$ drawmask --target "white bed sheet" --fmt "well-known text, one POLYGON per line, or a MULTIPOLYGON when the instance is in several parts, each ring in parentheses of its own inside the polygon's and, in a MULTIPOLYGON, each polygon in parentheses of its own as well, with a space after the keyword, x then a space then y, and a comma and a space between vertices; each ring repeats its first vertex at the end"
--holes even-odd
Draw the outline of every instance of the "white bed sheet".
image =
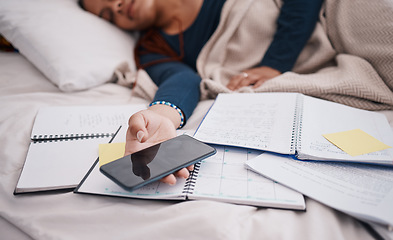
MULTIPOLYGON (((80 194, 75 194, 71 192, 31 194, 14 196, 13 192, 24 163, 30 140, 30 135, 36 113, 40 107, 54 105, 79 105, 122 104, 145 103, 144 99, 132 98, 130 90, 115 84, 106 84, 83 92, 69 93, 62 93, 22 56, 17 53, 8 53, 0 52, 0 221, 0 239, 170 239, 303 239, 374 239, 371 233, 356 219, 334 210, 311 199, 306 199, 307 211, 296 211, 236 205, 204 200, 178 202, 128 199, 80 194)), ((213 101, 201 101, 184 129, 195 129, 213 101)), ((390 122, 393 127, 393 111, 385 112, 389 117, 390 122)))

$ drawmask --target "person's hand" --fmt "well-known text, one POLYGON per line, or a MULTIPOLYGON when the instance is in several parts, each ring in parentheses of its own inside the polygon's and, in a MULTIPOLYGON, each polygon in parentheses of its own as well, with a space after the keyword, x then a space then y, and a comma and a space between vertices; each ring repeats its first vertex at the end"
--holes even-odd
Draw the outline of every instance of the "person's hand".
MULTIPOLYGON (((164 141, 176 136, 177 121, 176 117, 180 115, 175 111, 171 117, 171 113, 172 108, 167 106, 153 106, 146 110, 143 110, 132 115, 129 120, 129 126, 126 135, 126 139, 125 156, 164 141), (168 113, 170 116, 164 116, 168 113)), ((175 175, 179 177, 186 178, 189 176, 189 171, 193 171, 193 166, 189 166, 188 169, 184 168, 173 174, 171 174, 161 179, 161 181, 172 185, 176 183, 176 179, 175 175)))
POLYGON ((132 115, 129 120, 129 124, 126 136, 126 141, 125 156, 130 154, 146 148, 153 145, 167 140, 176 136, 176 130, 173 124, 169 119, 158 114, 151 110, 147 109, 138 112, 132 115))
POLYGON ((243 71, 241 74, 233 76, 230 80, 227 86, 228 88, 229 89, 233 91, 245 86, 253 86, 253 88, 257 88, 262 85, 262 84, 268 80, 273 78, 281 74, 281 72, 277 70, 267 66, 263 66, 255 68, 254 68, 243 71))

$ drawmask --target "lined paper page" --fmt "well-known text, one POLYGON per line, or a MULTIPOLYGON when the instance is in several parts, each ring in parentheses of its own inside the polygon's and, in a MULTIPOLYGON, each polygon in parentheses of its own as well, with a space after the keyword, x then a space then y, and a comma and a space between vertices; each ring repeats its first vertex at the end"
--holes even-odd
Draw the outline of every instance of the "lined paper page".
POLYGON ((32 139, 41 138, 54 138, 73 137, 70 135, 82 134, 86 135, 115 133, 120 125, 127 125, 129 117, 134 113, 147 107, 143 104, 138 105, 117 105, 95 106, 67 106, 45 107, 40 109, 36 117, 31 136, 32 139))
POLYGON ((352 156, 346 153, 333 144, 328 141, 322 134, 334 133, 358 129, 363 131, 387 145, 393 146, 393 132, 386 118, 383 114, 359 109, 336 103, 307 96, 304 96, 301 141, 301 149, 298 157, 301 158, 316 160, 321 159, 335 160, 360 161, 374 163, 380 163, 393 164, 393 148, 392 148, 357 156, 352 156))
POLYGON ((225 145, 251 148, 254 149, 271 151, 286 154, 295 153, 290 151, 296 102, 297 94, 293 93, 235 93, 233 94, 219 94, 212 107, 207 114, 196 132, 195 137, 204 142, 225 145))

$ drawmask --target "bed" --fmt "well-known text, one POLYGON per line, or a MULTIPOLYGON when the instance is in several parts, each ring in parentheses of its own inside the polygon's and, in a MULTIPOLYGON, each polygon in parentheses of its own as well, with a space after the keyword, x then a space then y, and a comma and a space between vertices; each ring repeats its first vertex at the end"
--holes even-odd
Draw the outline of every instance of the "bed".
MULTIPOLYGON (((24 164, 30 141, 30 135, 37 111, 44 106, 66 106, 150 103, 149 100, 135 95, 130 88, 107 80, 112 77, 114 68, 132 60, 117 61, 116 66, 110 66, 112 74, 103 74, 102 81, 88 82, 82 86, 77 83, 62 81, 76 79, 79 75, 67 75, 70 70, 63 72, 64 78, 57 76, 56 64, 64 67, 69 63, 79 62, 78 55, 72 55, 73 61, 63 62, 55 58, 40 63, 32 57, 31 45, 26 47, 23 42, 15 41, 15 45, 21 52, 0 52, 0 102, 1 108, 0 123, 0 239, 225 239, 375 239, 390 238, 392 234, 380 228, 375 228, 343 213, 339 212, 312 199, 306 198, 307 211, 297 211, 269 208, 260 208, 205 200, 185 201, 180 202, 130 199, 79 194, 67 191, 19 195, 15 196, 13 192, 24 164)), ((201 100, 184 130, 195 130, 214 100, 201 100)), ((0 7, 0 28, 2 34, 6 33, 5 26, 9 26, 11 19, 4 17, 7 7, 16 7, 12 0, 0 7)), ((383 111, 388 118, 390 124, 393 128, 393 110, 383 111)), ((63 11, 75 8, 75 1, 66 1, 63 11)), ((58 48, 50 52, 48 45, 44 46, 48 50, 41 55, 67 50, 58 48)), ((23 2, 26 9, 18 12, 26 15, 28 0, 14 2, 23 2)), ((22 41, 20 33, 13 31, 15 38, 22 41)), ((47 5, 48 11, 51 5, 61 1, 57 0, 47 5)), ((87 66, 77 68, 86 71, 87 66)), ((114 56, 120 59, 124 56, 114 56)), ((87 79, 88 75, 80 78, 87 79)))

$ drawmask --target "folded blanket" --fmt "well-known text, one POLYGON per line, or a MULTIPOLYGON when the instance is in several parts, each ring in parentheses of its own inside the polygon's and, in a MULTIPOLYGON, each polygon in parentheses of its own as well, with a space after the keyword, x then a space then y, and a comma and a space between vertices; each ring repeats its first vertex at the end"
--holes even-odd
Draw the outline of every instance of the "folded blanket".
MULTIPOLYGON (((292 71, 283 74, 266 82, 258 88, 246 87, 241 88, 237 92, 298 92, 368 110, 384 110, 393 109, 393 2, 389 0, 377 0, 373 1, 363 0, 326 0, 320 14, 320 19, 310 39, 300 55, 292 71)), ((272 40, 276 29, 276 20, 279 14, 281 1, 277 0, 227 0, 224 6, 219 26, 211 38, 201 51, 197 61, 197 69, 202 78, 201 86, 202 98, 215 98, 218 93, 231 92, 226 86, 230 78, 244 70, 252 67, 259 63, 272 40)), ((127 83, 132 82, 136 85, 134 93, 145 98, 152 99, 157 88, 144 71, 139 71, 135 74, 127 74, 120 68, 117 74, 120 82, 127 83)))

